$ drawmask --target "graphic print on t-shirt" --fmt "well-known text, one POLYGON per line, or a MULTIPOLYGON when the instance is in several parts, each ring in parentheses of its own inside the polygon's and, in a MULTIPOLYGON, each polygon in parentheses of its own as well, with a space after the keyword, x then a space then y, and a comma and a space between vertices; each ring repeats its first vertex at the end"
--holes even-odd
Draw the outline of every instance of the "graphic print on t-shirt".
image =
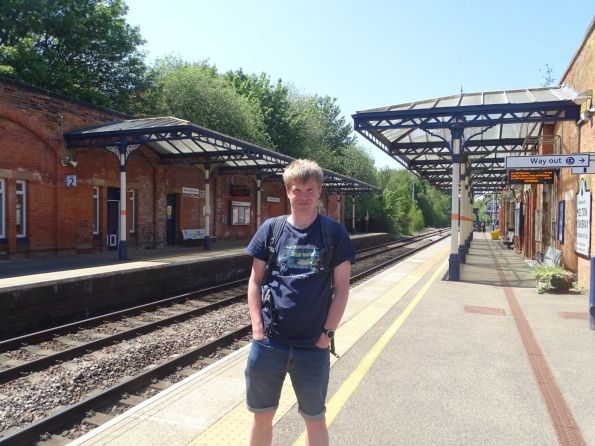
POLYGON ((320 252, 319 248, 313 245, 287 245, 279 251, 277 258, 277 263, 281 272, 286 272, 290 270, 294 273, 300 274, 305 272, 304 270, 315 273, 317 272, 320 266, 320 252))

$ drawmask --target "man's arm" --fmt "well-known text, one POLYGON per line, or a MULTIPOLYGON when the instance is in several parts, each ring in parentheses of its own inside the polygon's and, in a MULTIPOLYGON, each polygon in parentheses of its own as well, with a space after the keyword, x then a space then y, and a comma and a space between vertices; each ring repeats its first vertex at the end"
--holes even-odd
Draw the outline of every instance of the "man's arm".
POLYGON ((253 262, 250 279, 248 285, 248 304, 250 316, 252 324, 252 335, 254 339, 261 340, 265 338, 264 327, 261 309, 262 311, 261 283, 266 267, 266 262, 253 257, 253 262))
MULTIPOLYGON (((347 260, 334 268, 333 278, 335 289, 334 297, 331 304, 325 323, 324 328, 329 329, 336 330, 339 325, 347 304, 349 292, 349 286, 351 266, 351 262, 347 260)), ((324 333, 318 338, 316 345, 321 348, 327 348, 329 344, 329 341, 324 333)))

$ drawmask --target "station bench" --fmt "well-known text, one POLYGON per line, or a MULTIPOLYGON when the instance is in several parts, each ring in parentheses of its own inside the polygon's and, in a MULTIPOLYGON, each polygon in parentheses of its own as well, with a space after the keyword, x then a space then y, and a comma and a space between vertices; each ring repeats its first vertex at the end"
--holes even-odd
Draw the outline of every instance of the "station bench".
MULTIPOLYGON (((182 242, 182 246, 188 247, 195 246, 199 246, 204 244, 205 229, 181 229, 183 239, 182 242)), ((209 240, 212 242, 216 242, 216 237, 209 236, 209 240)))
POLYGON ((507 236, 501 237, 499 238, 508 249, 512 249, 514 245, 514 238, 515 236, 514 231, 508 231, 508 232, 507 236))

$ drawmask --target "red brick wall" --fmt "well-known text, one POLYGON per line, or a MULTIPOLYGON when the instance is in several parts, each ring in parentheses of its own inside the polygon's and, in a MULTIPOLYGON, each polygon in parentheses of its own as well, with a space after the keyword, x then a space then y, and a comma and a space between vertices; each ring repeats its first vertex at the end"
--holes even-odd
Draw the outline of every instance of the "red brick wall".
MULTIPOLYGON (((556 242, 557 248, 563 251, 562 260, 565 267, 577 273, 579 286, 588 290, 590 283, 590 258, 574 253, 575 196, 579 189, 581 177, 585 179, 588 188, 593 192, 593 175, 573 175, 570 169, 561 169, 556 200, 565 200, 565 235, 563 244, 556 242)), ((561 83, 566 84, 580 93, 595 89, 595 30, 592 22, 592 26, 588 31, 582 43, 561 79, 561 83)), ((595 152, 595 122, 593 118, 578 127, 574 121, 556 125, 556 134, 561 137, 563 153, 595 152)), ((591 245, 591 256, 594 252, 595 232, 592 224, 591 245)), ((591 108, 595 105, 591 97, 587 102, 586 106, 591 108)), ((592 218, 594 208, 592 204, 592 218)))
MULTIPOLYGON (((0 178, 5 179, 6 207, 6 239, 0 242, 0 258, 11 258, 73 255, 107 250, 108 188, 120 188, 120 170, 118 158, 103 148, 67 149, 62 137, 65 132, 131 118, 125 115, 11 81, 0 78, 0 178), (16 180, 26 180, 27 239, 16 241, 16 180), (93 235, 93 187, 99 189, 99 236, 93 235), (66 187, 66 175, 76 175, 76 187, 66 187), (75 161, 77 167, 60 163, 63 156, 75 161)), ((205 228, 205 173, 203 167, 161 164, 157 155, 146 147, 141 147, 129 156, 127 166, 127 192, 126 196, 127 220, 126 238, 129 248, 160 247, 166 245, 167 209, 167 194, 175 194, 177 201, 176 242, 182 241, 181 229, 205 228), (184 193, 183 188, 199 189, 199 195, 184 193), (135 208, 130 207, 130 190, 135 193, 135 208), (133 212, 135 219, 134 234, 129 233, 133 212)), ((210 177, 211 202, 210 236, 248 240, 257 229, 256 178, 252 176, 218 174, 215 168, 210 177), (246 225, 232 225, 230 211, 232 201, 250 202, 250 223, 246 225), (244 186, 252 192, 249 196, 231 196, 231 185, 244 186)), ((282 181, 277 179, 262 182, 261 223, 271 217, 290 213, 290 208, 282 181)), ((321 199, 324 213, 339 221, 344 213, 344 206, 339 206, 336 195, 324 193, 321 199)))

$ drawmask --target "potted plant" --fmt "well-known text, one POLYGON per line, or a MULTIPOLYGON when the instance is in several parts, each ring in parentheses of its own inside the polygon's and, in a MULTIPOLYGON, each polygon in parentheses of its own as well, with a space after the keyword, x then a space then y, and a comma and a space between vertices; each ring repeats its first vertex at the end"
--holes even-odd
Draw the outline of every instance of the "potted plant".
POLYGON ((574 278, 574 273, 565 269, 561 266, 541 264, 533 268, 529 274, 529 277, 537 280, 537 292, 540 294, 553 290, 568 290, 574 278))

